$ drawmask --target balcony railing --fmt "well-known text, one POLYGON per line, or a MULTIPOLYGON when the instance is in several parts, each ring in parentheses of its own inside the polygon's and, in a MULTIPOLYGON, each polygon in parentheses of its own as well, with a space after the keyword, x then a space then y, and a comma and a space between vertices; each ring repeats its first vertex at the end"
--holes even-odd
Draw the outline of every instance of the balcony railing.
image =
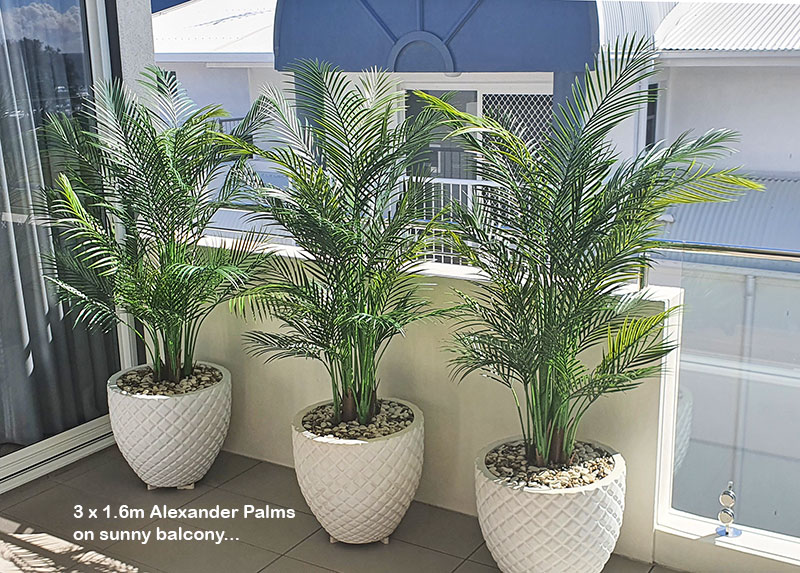
POLYGON ((735 482, 737 523, 800 538, 800 521, 796 519, 800 501, 785 493, 794 489, 796 476, 800 474, 800 418, 797 414, 800 397, 800 252, 736 246, 676 243, 657 253, 647 282, 661 286, 679 286, 684 292, 672 497, 673 509, 715 519, 719 506, 716 498, 729 480, 735 482))
POLYGON ((223 132, 227 134, 231 134, 234 130, 245 117, 236 117, 234 118, 225 118, 219 120, 220 128, 223 132))

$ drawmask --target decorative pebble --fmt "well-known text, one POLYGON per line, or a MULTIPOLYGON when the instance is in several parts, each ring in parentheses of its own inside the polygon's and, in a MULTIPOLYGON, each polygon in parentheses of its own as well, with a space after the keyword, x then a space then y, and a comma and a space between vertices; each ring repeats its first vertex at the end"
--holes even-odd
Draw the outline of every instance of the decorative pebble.
POLYGON ((525 455, 524 443, 520 441, 502 444, 487 453, 485 460, 487 468, 492 474, 515 487, 529 487, 539 489, 563 489, 587 485, 604 478, 613 470, 614 464, 612 456, 606 451, 584 442, 577 442, 574 450, 572 463, 562 467, 550 468, 528 465, 525 455))
POLYGON ((196 391, 214 385, 222 379, 222 373, 214 368, 203 365, 195 365, 191 376, 184 378, 177 382, 163 381, 154 382, 154 375, 151 367, 138 368, 125 373, 117 381, 117 385, 120 390, 132 394, 170 396, 183 394, 196 391))
POLYGON ((302 423, 304 428, 319 436, 332 437, 344 439, 368 439, 391 435, 404 429, 410 425, 414 419, 413 411, 406 405, 389 400, 380 400, 380 411, 371 421, 368 425, 360 425, 358 421, 342 422, 336 425, 333 424, 334 413, 332 404, 326 404, 309 411, 303 418, 302 423))

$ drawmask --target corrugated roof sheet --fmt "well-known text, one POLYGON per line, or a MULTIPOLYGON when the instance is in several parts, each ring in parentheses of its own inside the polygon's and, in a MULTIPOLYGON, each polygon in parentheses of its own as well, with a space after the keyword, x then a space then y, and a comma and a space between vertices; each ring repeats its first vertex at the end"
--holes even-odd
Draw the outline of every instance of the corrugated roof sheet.
POLYGON ((665 224, 663 237, 669 241, 728 246, 738 246, 759 249, 800 252, 800 178, 766 178, 754 178, 765 186, 765 191, 750 191, 734 202, 684 205, 671 208, 668 213, 674 218, 673 222, 665 224))
POLYGON ((179 55, 181 59, 191 59, 193 54, 202 56, 201 61, 273 61, 273 35, 276 0, 193 0, 156 13, 152 17, 156 62, 179 55))
POLYGON ((656 32, 656 46, 665 51, 781 51, 800 50, 800 3, 732 2, 680 2, 663 21, 656 32))
POLYGON ((631 34, 650 37, 654 34, 660 24, 678 2, 653 0, 639 2, 627 0, 597 0, 597 5, 601 36, 600 40, 602 44, 614 42, 616 38, 631 34))

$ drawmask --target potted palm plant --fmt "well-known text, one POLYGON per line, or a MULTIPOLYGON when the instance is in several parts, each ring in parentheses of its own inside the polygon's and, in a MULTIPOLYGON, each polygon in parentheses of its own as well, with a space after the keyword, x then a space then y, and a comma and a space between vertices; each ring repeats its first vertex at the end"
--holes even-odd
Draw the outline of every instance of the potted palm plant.
POLYGON ((331 400, 302 409, 293 421, 293 454, 298 481, 306 501, 333 541, 352 543, 386 542, 412 501, 420 478, 423 459, 423 413, 413 404, 396 398, 378 399, 380 362, 389 342, 411 323, 440 315, 445 311, 430 309, 421 291, 425 286, 414 275, 429 241, 428 223, 433 187, 422 162, 438 123, 431 111, 396 121, 405 104, 405 95, 384 72, 366 72, 353 84, 342 72, 326 64, 305 61, 295 65, 288 95, 267 87, 262 99, 274 138, 270 150, 247 146, 242 150, 265 159, 289 180, 287 187, 263 189, 259 200, 266 217, 296 241, 297 254, 274 259, 264 284, 242 294, 235 305, 239 311, 277 319, 282 324, 280 331, 257 331, 246 334, 250 351, 271 361, 291 356, 320 361, 326 371, 332 393, 331 400))
POLYGON ((683 134, 675 143, 655 145, 622 162, 608 139, 610 131, 638 111, 653 95, 640 87, 653 72, 654 53, 646 41, 625 40, 600 51, 592 70, 573 85, 572 99, 559 109, 551 131, 540 140, 528 139, 504 121, 470 116, 429 95, 418 94, 447 117, 453 132, 476 157, 476 169, 487 184, 471 206, 458 208, 459 227, 452 237, 456 249, 489 280, 475 284, 475 294, 459 293, 467 310, 452 344, 454 374, 461 378, 475 371, 508 387, 517 407, 522 435, 493 443, 479 453, 475 468, 478 518, 489 549, 503 572, 601 572, 615 545, 621 528, 625 490, 625 463, 621 454, 606 446, 577 439, 580 421, 590 405, 606 394, 629 390, 660 371, 662 359, 675 347, 664 333, 666 317, 675 309, 652 310, 643 292, 626 292, 647 264, 645 255, 658 244, 659 217, 671 204, 730 199, 752 184, 729 170, 715 171, 699 163, 725 155, 735 136, 730 130, 711 131, 694 140, 683 134))
MULTIPOLYGON (((153 67, 142 75, 143 100, 118 81, 97 85, 93 101, 78 123, 63 115, 51 117, 45 130, 49 148, 63 170, 44 198, 42 215, 53 229, 57 244, 47 273, 69 311, 88 326, 108 331, 122 325, 134 331, 146 350, 150 364, 124 370, 112 376, 108 384, 109 413, 114 436, 125 459, 148 487, 192 487, 208 470, 223 443, 229 423, 231 393, 229 372, 220 365, 195 361, 194 351, 199 330, 212 309, 250 284, 269 257, 255 246, 260 237, 254 232, 232 241, 225 249, 207 248, 202 242, 217 210, 240 197, 246 187, 257 184, 257 177, 219 132, 221 118, 227 115, 219 106, 196 108, 172 73, 153 67)), ((260 123, 256 107, 235 131, 235 136, 250 137, 260 123)))

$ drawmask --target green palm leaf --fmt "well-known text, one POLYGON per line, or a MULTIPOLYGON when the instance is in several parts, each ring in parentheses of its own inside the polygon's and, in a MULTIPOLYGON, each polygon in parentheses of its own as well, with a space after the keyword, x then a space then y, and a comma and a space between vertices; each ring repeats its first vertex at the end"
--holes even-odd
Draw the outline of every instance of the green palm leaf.
POLYGON ((649 40, 624 39, 600 52, 593 66, 573 87, 570 99, 557 108, 551 131, 535 142, 497 119, 473 117, 430 95, 418 93, 451 126, 451 132, 476 158, 476 171, 487 183, 469 207, 457 205, 454 211, 458 226, 450 242, 467 260, 491 280, 477 284, 471 297, 460 292, 466 311, 451 348, 453 373, 458 379, 477 371, 513 389, 531 463, 562 464, 570 458, 578 425, 586 409, 603 394, 630 389, 659 371, 662 359, 675 347, 664 336, 664 323, 670 311, 654 313, 644 294, 620 295, 620 287, 636 280, 647 263, 647 254, 658 245, 660 215, 673 204, 732 200, 746 190, 759 187, 733 170, 715 170, 711 162, 728 155, 737 135, 729 130, 714 130, 693 139, 686 133, 669 145, 658 144, 622 161, 609 140, 611 131, 640 110, 654 95, 642 87, 657 69, 649 40), (580 359, 592 348, 603 348, 601 358, 592 368, 580 359))
MULTIPOLYGON (((267 239, 260 233, 248 233, 233 241, 229 249, 212 249, 203 245, 204 236, 218 210, 243 196, 243 189, 255 186, 255 174, 231 143, 239 140, 220 134, 218 119, 228 114, 218 107, 197 108, 174 75, 155 67, 143 73, 141 98, 118 81, 98 85, 88 112, 74 120, 63 115, 50 117, 46 127, 52 154, 63 168, 54 188, 48 190, 42 203, 43 217, 56 232, 58 241, 48 275, 73 314, 89 326, 107 330, 130 316, 142 323, 144 333, 125 322, 143 340, 158 377, 174 380, 191 372, 198 330, 212 309, 255 283, 266 266, 270 253, 259 246, 267 239), (223 180, 218 189, 213 182, 223 180)), ((255 106, 236 131, 247 134, 257 131, 265 119, 260 107, 255 106)))
POLYGON ((421 255, 430 245, 430 230, 421 222, 435 190, 419 159, 434 137, 438 119, 430 112, 396 123, 396 115, 405 108, 405 96, 388 74, 372 70, 353 81, 329 64, 303 60, 293 68, 293 80, 285 93, 273 88, 266 88, 260 101, 272 128, 265 136, 270 146, 262 149, 252 145, 240 146, 240 153, 254 154, 268 161, 290 181, 288 187, 255 190, 253 197, 265 212, 258 217, 276 224, 292 237, 303 254, 302 258, 275 258, 264 284, 245 291, 231 302, 238 314, 276 317, 284 326, 280 333, 251 332, 247 337, 250 352, 270 358, 293 356, 320 360, 330 374, 336 411, 346 399, 355 403, 358 422, 367 423, 373 414, 378 364, 389 342, 414 322, 442 317, 444 311, 431 310, 423 295, 424 285, 414 275, 421 255))

